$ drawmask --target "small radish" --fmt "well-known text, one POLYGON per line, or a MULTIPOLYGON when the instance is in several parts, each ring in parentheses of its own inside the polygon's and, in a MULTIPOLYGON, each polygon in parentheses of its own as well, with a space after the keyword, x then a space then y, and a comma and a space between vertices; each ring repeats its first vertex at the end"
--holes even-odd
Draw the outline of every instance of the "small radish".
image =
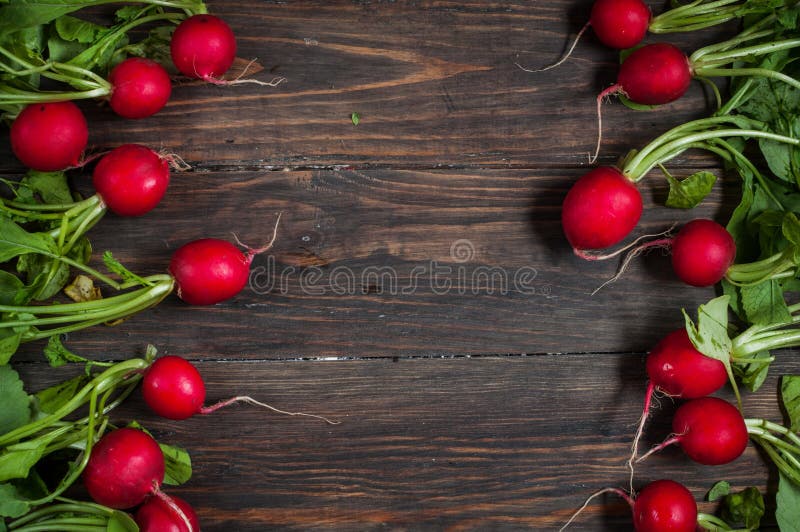
POLYGON ((196 414, 210 414, 224 407, 239 402, 244 402, 263 407, 278 413, 294 416, 305 416, 321 419, 331 424, 338 424, 324 417, 311 414, 283 411, 247 396, 238 396, 222 401, 210 406, 204 406, 206 391, 203 379, 196 367, 190 361, 178 356, 170 355, 156 359, 145 372, 142 381, 142 391, 144 400, 155 413, 168 419, 179 420, 186 419, 196 414))
POLYGON ((167 189, 170 178, 169 161, 149 148, 136 144, 125 144, 114 149, 102 157, 93 171, 93 184, 97 193, 110 210, 121 216, 140 216, 152 210, 162 199, 167 189))
POLYGON ((186 76, 197 78, 214 83, 227 72, 234 62, 236 51, 236 40, 233 32, 227 24, 220 18, 207 14, 197 14, 186 19, 178 25, 173 34, 170 45, 171 57, 177 69, 186 76))
POLYGON ((199 520, 195 511, 185 500, 174 495, 170 497, 174 503, 182 512, 186 519, 176 514, 172 507, 159 497, 148 497, 144 503, 140 506, 135 515, 135 520, 141 532, 187 532, 200 531, 199 520), (188 518, 192 530, 185 525, 188 518))
POLYGON ((596 0, 592 8, 589 24, 600 41, 607 46, 617 49, 623 49, 630 48, 638 44, 646 35, 651 18, 651 12, 648 6, 641 0, 596 0))
POLYGON ((674 481, 666 479, 660 479, 652 482, 645 486, 637 495, 633 496, 618 488, 605 488, 591 495, 581 507, 559 531, 563 531, 588 505, 593 498, 606 493, 614 493, 623 498, 631 507, 634 529, 638 532, 695 532, 697 526, 698 510, 696 502, 690 491, 683 485, 674 481))
POLYGON ((616 274, 594 291, 596 292, 620 278, 634 258, 643 252, 655 249, 670 250, 672 257, 672 265, 675 273, 684 283, 697 287, 713 286, 727 276, 736 256, 736 247, 734 239, 724 227, 710 219, 695 219, 685 224, 675 236, 670 236, 670 231, 657 235, 641 237, 631 244, 611 254, 603 255, 583 254, 583 258, 598 260, 611 257, 628 250, 616 274), (656 236, 652 239, 646 241, 650 236, 656 236), (646 240, 643 244, 637 244, 642 240, 646 240))
POLYGON ((165 470, 164 456, 157 442, 145 432, 132 428, 120 428, 103 436, 93 447, 87 464, 82 474, 84 483, 92 499, 97 503, 117 509, 126 509, 138 505, 149 495, 156 493, 164 480, 165 470))
POLYGON ((70 101, 30 104, 23 109, 11 125, 10 136, 12 151, 21 162, 30 168, 40 171, 60 171, 79 164, 80 158, 88 142, 88 128, 86 120, 80 109, 70 101))
POLYGON ((169 272, 176 279, 178 297, 192 305, 212 305, 233 297, 241 291, 248 282, 250 265, 258 251, 253 250, 243 253, 239 248, 227 241, 211 238, 204 238, 187 243, 175 251, 169 265, 169 272))
POLYGON ((730 403, 717 397, 704 397, 690 400, 679 407, 674 414, 672 425, 673 435, 638 459, 637 463, 671 444, 678 444, 689 458, 701 465, 719 465, 728 463, 739 457, 745 451, 748 441, 748 430, 744 419, 738 409, 730 403))
POLYGON ((673 270, 681 280, 690 285, 699 287, 712 286, 722 279, 733 262, 736 254, 736 246, 733 238, 727 230, 719 224, 711 220, 705 219, 696 219, 685 224, 672 241, 671 245, 673 270))
POLYGON ((674 331, 662 339, 647 356, 646 367, 652 388, 675 398, 693 399, 707 396, 721 388, 728 380, 726 368, 721 361, 707 356, 698 351, 692 343, 685 327, 674 331))
POLYGON ((582 256, 582 251, 606 248, 619 242, 627 236, 639 221, 643 208, 641 195, 633 182, 615 168, 605 166, 596 168, 585 174, 574 184, 566 196, 562 205, 562 226, 567 239, 577 255, 582 256))
POLYGON ((643 532, 694 532, 697 525, 697 504, 690 491, 683 485, 667 479, 653 481, 640 491, 635 500, 633 508, 633 518, 635 530, 643 532))
POLYGON ((656 105, 669 103, 681 97, 687 91, 692 79, 692 70, 688 57, 677 47, 668 43, 654 43, 639 48, 630 54, 622 63, 619 70, 616 84, 603 91, 598 97, 598 102, 612 94, 623 94, 633 102, 646 105, 656 105))
POLYGON ((112 86, 112 90, 109 103, 115 113, 125 118, 134 119, 144 118, 153 115, 164 107, 169 99, 171 92, 171 81, 168 73, 161 65, 154 61, 145 58, 133 57, 120 62, 110 73, 108 80, 112 86))

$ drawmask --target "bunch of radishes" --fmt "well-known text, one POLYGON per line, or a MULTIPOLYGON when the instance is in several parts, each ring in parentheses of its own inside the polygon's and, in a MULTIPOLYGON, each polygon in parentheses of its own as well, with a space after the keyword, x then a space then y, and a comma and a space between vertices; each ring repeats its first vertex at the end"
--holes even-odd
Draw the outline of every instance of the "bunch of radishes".
MULTIPOLYGON (((736 105, 749 98, 750 83, 740 83, 728 103, 722 105, 719 89, 713 84, 719 107, 713 116, 681 124, 624 157, 619 167, 601 166, 583 175, 569 190, 562 205, 562 227, 576 256, 589 260, 604 260, 627 253, 621 269, 639 252, 657 248, 670 250, 676 276, 691 286, 710 287, 723 280, 735 289, 795 277, 800 260, 797 217, 788 198, 773 194, 766 178, 731 139, 754 139, 796 147, 800 141, 768 130, 764 124, 733 112, 736 105), (663 163, 691 148, 709 150, 762 185, 767 200, 777 207, 763 216, 773 216, 770 227, 781 235, 784 249, 753 262, 735 264, 737 249, 734 237, 722 225, 707 219, 693 219, 673 235, 669 232, 636 241, 617 250, 607 250, 623 241, 637 225, 644 207, 636 183, 658 165, 677 189, 681 185, 664 170, 663 163)), ((734 304, 726 294, 700 307, 696 324, 686 315, 686 327, 673 332, 660 341, 648 355, 646 366, 649 379, 644 406, 628 463, 631 476, 630 492, 611 487, 591 496, 611 492, 622 496, 631 506, 636 531, 694 531, 698 525, 721 529, 717 518, 699 515, 693 495, 677 481, 662 479, 647 485, 637 495, 634 491, 634 465, 670 445, 679 445, 690 459, 705 466, 729 463, 742 455, 750 439, 761 446, 786 479, 800 483, 800 438, 789 428, 763 420, 745 419, 741 412, 742 404, 734 376, 734 366, 760 371, 772 361, 769 350, 800 345, 798 306, 779 300, 786 317, 771 322, 760 316, 752 323, 747 305, 734 304), (637 452, 655 393, 682 401, 673 416, 672 435, 642 455, 637 452), (749 326, 734 338, 728 338, 728 308, 734 308, 749 326), (737 405, 711 395, 729 381, 737 397, 737 405)), ((605 95, 620 94, 628 104, 659 105, 674 101, 685 92, 692 78, 763 76, 800 91, 800 82, 778 70, 729 65, 800 46, 794 34, 787 36, 775 12, 797 7, 770 5, 751 6, 761 17, 732 39, 702 48, 689 57, 669 43, 649 44, 624 52, 617 83, 602 92, 597 100, 598 110, 605 95)), ((621 49, 637 46, 655 20, 641 0, 596 0, 588 27, 592 27, 604 44, 621 49)), ((681 31, 680 19, 687 31, 751 13, 737 1, 709 2, 698 0, 666 12, 661 20, 673 31, 681 31)), ((690 208, 700 201, 708 191, 675 201, 677 207, 690 208)))
MULTIPOLYGON (((108 254, 105 266, 123 279, 119 282, 60 251, 71 246, 25 248, 25 254, 43 254, 49 259, 60 261, 122 292, 106 298, 85 297, 70 303, 3 305, 3 330, 18 331, 17 343, 47 337, 56 340, 61 333, 121 318, 160 301, 174 288, 181 300, 193 305, 214 305, 239 293, 248 281, 249 267, 255 255, 269 249, 270 245, 242 250, 227 241, 207 238, 189 242, 175 251, 168 267, 169 274, 142 278, 128 271, 108 254)), ((118 63, 104 80, 89 70, 53 61, 40 68, 41 75, 86 89, 78 91, 11 91, 0 96, 0 104, 26 104, 11 122, 10 138, 13 154, 34 172, 61 172, 93 163, 95 158, 84 156, 89 137, 87 120, 72 98, 104 98, 115 113, 127 119, 143 119, 160 111, 169 100, 173 83, 165 67, 152 60, 133 56, 118 63)), ((137 508, 136 521, 142 531, 172 530, 190 532, 199 530, 196 515, 186 501, 167 495, 160 489, 165 477, 165 459, 159 444, 147 432, 131 426, 108 431, 95 443, 95 427, 101 435, 109 421, 99 405, 97 388, 67 401, 76 407, 91 394, 89 439, 85 447, 85 457, 69 475, 81 474, 90 497, 103 507, 115 509, 137 508)), ((3 200, 0 215, 22 220, 63 219, 62 227, 76 226, 81 236, 109 209, 120 216, 141 216, 152 210, 164 197, 170 180, 170 166, 181 159, 137 144, 124 144, 98 157, 92 176, 96 196, 66 205, 3 200)), ((142 375, 144 400, 159 415, 175 420, 212 412, 235 402, 249 402, 288 415, 320 416, 279 410, 243 395, 205 407, 205 387, 197 369, 182 357, 168 356, 155 360, 120 363, 117 372, 108 369, 93 386, 108 388, 113 374, 115 385, 130 382, 130 375, 142 375)), ((202 12, 184 18, 171 34, 170 49, 172 62, 181 74, 216 84, 234 83, 222 78, 234 62, 236 47, 235 36, 224 20, 206 13, 202 3, 194 3, 202 12)), ((64 509, 58 505, 12 522, 10 528, 58 526, 54 520, 44 521, 64 509)), ((19 241, 48 239, 9 221, 19 241)), ((97 513, 99 520, 112 514, 99 507, 69 511, 97 513)), ((14 437, 40 433, 42 421, 34 422, 32 432, 14 431, 14 437)), ((174 15, 156 14, 152 20, 176 20, 174 15)), ((20 72, 29 66, 21 59, 15 60, 20 72)))

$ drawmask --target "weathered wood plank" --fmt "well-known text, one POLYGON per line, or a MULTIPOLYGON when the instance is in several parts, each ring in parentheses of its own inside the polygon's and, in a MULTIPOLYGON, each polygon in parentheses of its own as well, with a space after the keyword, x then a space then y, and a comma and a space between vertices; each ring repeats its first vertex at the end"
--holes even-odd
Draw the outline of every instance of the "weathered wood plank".
MULTIPOLYGON (((130 220, 108 215, 91 234, 97 252, 108 249, 133 270, 144 274, 164 272, 173 251, 185 242, 202 237, 232 239, 231 232, 254 246, 270 239, 278 211, 282 216, 274 249, 254 261, 250 287, 234 299, 210 308, 190 308, 173 297, 113 329, 101 328, 71 335, 83 348, 102 353, 122 335, 192 356, 262 358, 411 356, 524 353, 643 351, 681 322, 680 307, 691 309, 713 296, 713 290, 686 287, 672 276, 668 259, 659 252, 635 261, 622 280, 592 296, 591 292, 615 274, 616 261, 588 263, 573 256, 560 231, 560 201, 581 170, 535 171, 503 170, 467 171, 367 171, 243 172, 176 174, 164 203, 146 216, 130 220)), ((717 214, 725 196, 738 187, 735 179, 724 180, 703 206, 688 213, 656 205, 664 199, 663 179, 655 175, 641 184, 647 207, 637 234, 660 233, 676 221, 717 214)), ((23 348, 27 355, 37 359, 41 343, 23 348)))
MULTIPOLYGON (((614 81, 615 52, 605 49, 589 34, 575 52, 575 58, 559 69, 536 74, 523 72, 513 62, 535 67, 552 63, 590 14, 590 0, 516 3, 500 2, 396 2, 375 4, 340 0, 335 2, 215 2, 210 6, 236 30, 241 58, 257 58, 266 69, 256 76, 266 82, 279 75, 287 80, 275 89, 248 85, 224 88, 199 84, 177 85, 169 105, 156 116, 140 121, 123 120, 87 101, 81 105, 89 114, 92 146, 98 150, 128 142, 163 146, 201 167, 312 167, 336 165, 424 167, 453 166, 572 166, 585 164, 596 139, 595 96, 614 81), (350 123, 351 112, 361 113, 360 126, 350 123)), ((656 112, 633 112, 616 103, 605 106, 605 138, 602 161, 612 162, 630 148, 632 139, 649 138, 675 124, 708 113, 701 85, 696 83, 685 98, 656 112)), ((715 42, 721 31, 711 30, 699 34, 669 37, 690 52, 701 43, 715 42)), ((0 170, 19 168, 10 156, 5 128, 0 139, 0 170)))
MULTIPOLYGON (((281 408, 326 415, 343 421, 334 427, 317 420, 273 415, 248 406, 236 406, 214 415, 177 422, 155 419, 135 395, 115 416, 118 420, 139 419, 161 440, 186 447, 193 455, 195 474, 189 483, 172 491, 196 504, 205 530, 417 530, 556 529, 595 490, 608 486, 628 487, 626 462, 644 391, 644 365, 641 355, 583 355, 343 361, 330 362, 198 361, 198 366, 206 378, 209 403, 236 394, 249 394, 281 408)), ((638 468, 637 485, 666 476, 685 483, 699 500, 715 480, 726 479, 739 488, 749 485, 764 486, 770 476, 753 445, 733 464, 716 467, 695 466, 677 449, 652 457, 638 468)), ((745 396, 746 415, 781 420, 776 404, 777 375, 800 371, 795 352, 780 352, 772 375, 759 393, 745 396)), ((631 524, 624 505, 610 498, 593 503, 576 524, 575 530, 626 530, 631 524)), ((647 430, 641 449, 659 442, 669 433, 670 403, 666 400, 647 430)), ((24 379, 41 387, 65 373, 39 364, 18 365, 24 379)))

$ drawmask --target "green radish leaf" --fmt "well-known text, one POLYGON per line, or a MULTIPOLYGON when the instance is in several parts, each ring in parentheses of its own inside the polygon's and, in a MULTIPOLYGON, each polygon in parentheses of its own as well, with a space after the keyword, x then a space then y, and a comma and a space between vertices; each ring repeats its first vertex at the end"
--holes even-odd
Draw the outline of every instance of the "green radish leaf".
POLYGON ((40 413, 51 414, 70 401, 77 393, 89 380, 88 375, 82 374, 65 381, 42 390, 34 394, 36 408, 40 413))
POLYGON ((31 421, 31 397, 23 390, 23 384, 16 371, 8 365, 0 365, 0 406, 0 435, 5 434, 31 421))
POLYGON ((5 517, 14 518, 22 516, 30 510, 30 501, 20 495, 14 485, 9 483, 0 483, 0 516, 5 517))
POLYGON ((759 146, 762 152, 770 170, 775 176, 788 182, 794 182, 795 180, 792 171, 792 156, 793 148, 786 144, 763 139, 759 139, 759 146))
POLYGON ((696 326, 684 309, 683 313, 688 334, 694 346, 705 355, 728 364, 730 360, 732 343, 728 333, 728 296, 724 295, 713 299, 704 304, 699 306, 696 326))
POLYGON ((351 115, 351 121, 354 126, 355 126, 359 125, 360 121, 360 114, 356 112, 352 112, 351 115))
POLYGON ((792 432, 800 432, 800 375, 784 375, 781 379, 781 397, 784 408, 789 419, 792 432))
POLYGON ((749 530, 758 530, 761 520, 765 512, 765 506, 763 497, 757 488, 753 487, 749 487, 739 492, 729 494, 722 498, 721 518, 730 524, 735 523, 741 523, 749 530))
POLYGON ((45 301, 56 295, 68 283, 70 274, 69 266, 61 260, 40 254, 29 254, 20 256, 17 262, 17 272, 25 274, 33 293, 32 298, 37 301, 45 301))
POLYGON ((9 331, 5 329, 0 332, 0 365, 6 365, 17 350, 21 342, 22 333, 15 331, 9 331))
POLYGON ((781 284, 776 280, 767 280, 755 285, 749 285, 740 287, 742 305, 749 323, 762 325, 791 323, 792 318, 785 300, 781 284))
POLYGON ((716 180, 716 175, 706 171, 701 171, 679 180, 668 174, 666 174, 669 184, 669 192, 665 205, 672 208, 691 209, 698 205, 710 192, 716 180))
POLYGON ((6 262, 18 256, 30 253, 39 253, 47 255, 52 255, 56 253, 56 244, 52 238, 42 233, 29 233, 17 224, 10 220, 0 216, 0 262, 6 262))
POLYGON ((72 352, 64 346, 61 340, 58 336, 50 336, 48 342, 44 350, 44 354, 52 367, 59 367, 68 363, 89 363, 91 361, 72 352))
POLYGON ((97 0, 16 0, 12 3, 0 7, 0 35, 7 35, 26 28, 44 25, 62 16, 89 6, 105 3, 97 0))
POLYGON ((103 258, 104 263, 109 270, 110 271, 120 276, 124 282, 133 282, 143 286, 152 286, 153 283, 135 274, 122 265, 119 261, 115 259, 110 251, 104 251, 103 258))
POLYGON ((171 73, 178 73, 172 62, 170 48, 171 37, 174 30, 173 26, 158 26, 150 30, 146 38, 135 43, 129 44, 120 49, 121 52, 134 56, 149 58, 159 63, 171 73))
POLYGON ((775 515, 778 526, 781 532, 800 532, 800 486, 795 484, 780 472, 779 477, 778 490, 776 496, 776 510, 775 515))
POLYGON ((55 20, 54 27, 59 37, 67 41, 73 41, 84 44, 89 44, 94 42, 103 34, 108 31, 105 27, 71 16, 61 16, 55 20))
POLYGON ((139 532, 139 527, 130 515, 123 511, 115 510, 109 518, 106 530, 106 532, 139 532))
POLYGON ((715 483, 709 491, 706 497, 707 501, 713 502, 718 500, 730 493, 730 486, 729 482, 725 481, 720 481, 715 483))
POLYGON ((750 358, 764 361, 761 362, 732 363, 732 370, 741 383, 749 390, 753 392, 757 391, 765 381, 768 373, 770 362, 770 353, 767 351, 762 351, 750 356, 750 358))
POLYGON ((24 285, 24 284, 18 277, 11 273, 4 270, 0 270, 0 305, 20 306, 28 303, 32 297, 33 289, 24 285))
POLYGON ((180 485, 188 481, 192 475, 192 466, 190 456, 187 451, 175 446, 159 443, 159 445, 164 455, 165 461, 165 475, 164 484, 171 485, 180 485))
POLYGON ((41 172, 30 170, 20 182, 20 188, 26 188, 37 195, 43 203, 50 204, 68 204, 74 201, 72 195, 67 179, 66 175, 63 171, 59 172, 41 172))
POLYGON ((48 446, 56 436, 51 436, 47 437, 41 437, 7 446, 0 455, 0 481, 5 481, 13 479, 25 479, 29 474, 30 469, 34 467, 44 455, 48 446))

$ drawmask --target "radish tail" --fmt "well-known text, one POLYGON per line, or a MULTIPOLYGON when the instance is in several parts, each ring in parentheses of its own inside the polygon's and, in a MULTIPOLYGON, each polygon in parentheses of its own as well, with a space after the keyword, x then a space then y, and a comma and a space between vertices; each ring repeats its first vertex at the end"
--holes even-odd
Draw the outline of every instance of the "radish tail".
POLYGON ((320 415, 298 412, 290 412, 278 409, 270 405, 258 401, 248 396, 237 396, 235 397, 221 401, 213 405, 206 407, 202 407, 199 412, 202 414, 210 414, 220 409, 235 403, 240 402, 251 404, 265 408, 277 413, 292 416, 305 416, 320 419, 331 425, 336 425, 340 423, 340 421, 334 421, 320 415))
POLYGON ((545 67, 537 69, 531 69, 524 67, 518 62, 514 63, 517 67, 526 72, 532 73, 543 72, 554 68, 564 63, 571 55, 585 31, 590 27, 590 22, 587 22, 577 34, 572 44, 562 57, 556 62, 545 67))
POLYGON ((661 443, 655 446, 642 456, 635 460, 635 463, 639 463, 643 461, 650 456, 662 450, 670 445, 680 442, 680 437, 677 435, 673 435, 661 443))
POLYGON ((580 513, 587 507, 591 500, 605 493, 615 493, 624 499, 630 506, 632 510, 635 503, 629 494, 618 488, 608 487, 598 491, 589 496, 583 504, 570 518, 559 530, 559 532, 563 532, 580 513))
POLYGON ((631 448, 631 456, 629 459, 627 464, 630 471, 630 493, 633 494, 634 466, 638 450, 638 445, 644 430, 644 427, 648 418, 653 395, 655 391, 655 386, 653 382, 649 381, 647 386, 643 410, 631 448))
POLYGON ((602 138, 602 104, 605 98, 617 94, 625 94, 622 86, 619 83, 612 85, 598 94, 596 102, 598 125, 598 133, 596 146, 594 154, 590 156, 589 163, 592 164, 597 160, 600 150, 602 138))
POLYGON ((616 274, 598 287, 591 293, 594 295, 604 287, 617 281, 624 273, 632 260, 644 252, 654 248, 670 249, 673 238, 660 238, 635 247, 628 252, 624 258, 616 274))

